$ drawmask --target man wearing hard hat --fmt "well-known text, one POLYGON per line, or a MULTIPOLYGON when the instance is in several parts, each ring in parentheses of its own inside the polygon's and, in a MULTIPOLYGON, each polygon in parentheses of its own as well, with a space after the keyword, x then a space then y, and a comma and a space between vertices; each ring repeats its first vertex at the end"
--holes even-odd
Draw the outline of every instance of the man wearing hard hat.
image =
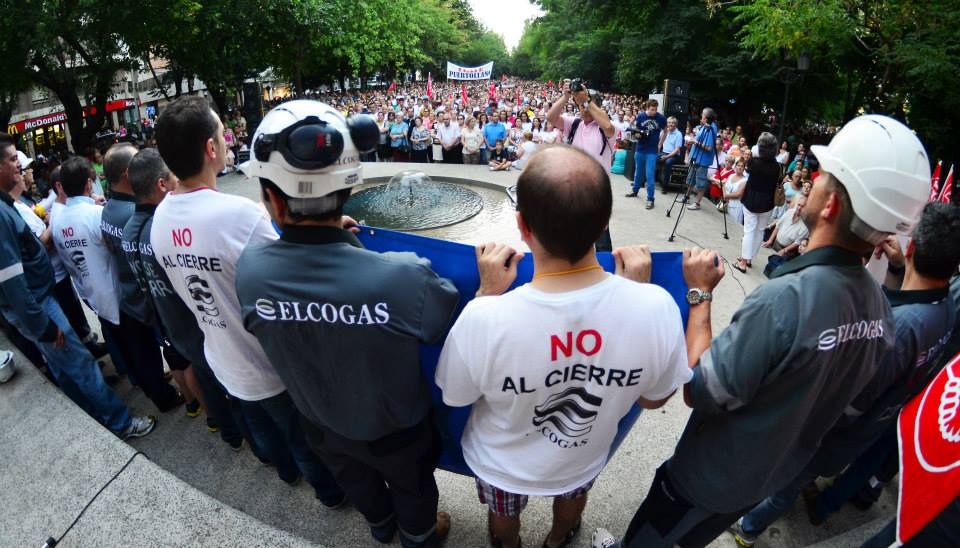
POLYGON ((456 287, 430 270, 429 263, 409 253, 377 253, 364 249, 352 232, 343 229, 342 209, 353 187, 361 183, 359 154, 373 149, 379 143, 379 129, 371 117, 357 114, 345 120, 341 112, 316 101, 300 100, 278 106, 264 117, 253 139, 251 160, 241 168, 248 176, 258 178, 264 203, 282 232, 280 240, 249 246, 237 262, 236 285, 244 327, 256 336, 301 414, 308 443, 330 468, 341 487, 368 522, 373 537, 380 542, 389 543, 398 529, 403 547, 435 547, 446 535, 451 522, 447 513, 437 512, 439 495, 434 475, 440 441, 430 418, 431 391, 420 369, 419 343, 438 343, 444 335, 460 299, 456 287))
MULTIPOLYGON (((694 375, 683 396, 694 410, 672 457, 659 468, 649 492, 627 530, 621 546, 638 547, 705 546, 754 505, 783 488, 801 472, 814 455, 821 439, 873 376, 883 355, 893 347, 894 331, 890 306, 879 286, 865 270, 861 259, 891 234, 908 234, 927 200, 930 176, 929 160, 918 138, 902 123, 884 116, 866 115, 849 122, 826 147, 813 147, 822 167, 802 217, 811 232, 807 252, 773 272, 772 279, 749 295, 724 331, 711 342, 710 301, 691 304, 687 333, 688 355, 694 375)), ((714 253, 696 249, 685 252, 684 273, 688 286, 711 292, 725 273, 714 253)), ((612 546, 613 538, 604 530, 594 533, 594 546, 612 546)))

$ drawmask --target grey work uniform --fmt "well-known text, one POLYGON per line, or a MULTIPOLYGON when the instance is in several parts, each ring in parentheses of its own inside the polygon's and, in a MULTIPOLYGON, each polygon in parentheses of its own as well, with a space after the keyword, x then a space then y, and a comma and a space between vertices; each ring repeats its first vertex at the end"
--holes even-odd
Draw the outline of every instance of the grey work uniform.
POLYGON ((158 339, 149 319, 145 293, 141 290, 123 249, 123 229, 134 213, 135 205, 135 196, 114 191, 101 213, 101 228, 106 246, 117 266, 116 270, 121 293, 119 301, 119 326, 101 325, 103 329, 121 353, 123 362, 127 368, 133 370, 142 389, 159 409, 164 412, 179 404, 179 394, 164 378, 164 368, 158 339))
POLYGON ((448 328, 459 299, 455 286, 430 270, 428 262, 409 253, 377 253, 364 249, 352 233, 337 228, 286 226, 279 241, 248 247, 237 262, 236 286, 245 328, 255 335, 303 416, 308 442, 330 468, 342 488, 372 526, 395 520, 411 545, 431 545, 435 525, 438 494, 433 474, 439 449, 428 416, 432 394, 420 366, 420 344, 441 342, 448 328))
POLYGON ((743 517, 742 528, 748 535, 758 535, 790 508, 805 486, 819 476, 835 476, 867 450, 883 435, 892 433, 901 409, 908 401, 921 392, 942 367, 943 350, 954 329, 957 312, 946 287, 940 289, 901 291, 883 289, 892 307, 895 326, 895 345, 893 350, 885 354, 875 375, 847 408, 839 421, 824 437, 817 452, 802 472, 789 484, 774 495, 767 498, 743 517))
POLYGON ((857 254, 833 246, 811 250, 776 270, 771 280, 749 295, 726 328, 702 356, 688 388, 693 411, 672 458, 659 469, 650 492, 630 524, 624 546, 695 546, 708 544, 747 509, 792 481, 815 454, 821 439, 874 374, 883 355, 892 348, 894 333, 890 307, 878 284, 869 276, 857 254))
POLYGON ((150 231, 156 206, 152 204, 137 204, 133 214, 123 228, 122 247, 125 254, 124 262, 128 264, 140 291, 145 295, 144 306, 146 323, 157 327, 166 338, 165 356, 173 369, 173 362, 192 364, 206 404, 208 415, 220 429, 221 439, 236 446, 242 438, 242 421, 240 408, 228 398, 225 390, 216 378, 206 361, 203 348, 203 334, 198 325, 195 316, 172 288, 165 271, 157 261, 150 243, 150 231))

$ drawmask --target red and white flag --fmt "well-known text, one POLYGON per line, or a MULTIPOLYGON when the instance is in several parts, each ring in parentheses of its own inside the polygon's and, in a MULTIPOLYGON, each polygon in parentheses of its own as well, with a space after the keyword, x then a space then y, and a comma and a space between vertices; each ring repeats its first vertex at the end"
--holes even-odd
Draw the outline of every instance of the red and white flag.
POLYGON ((548 88, 553 88, 553 84, 552 80, 549 80, 548 83, 548 88))
POLYGON ((433 100, 433 96, 432 75, 428 72, 428 77, 427 88, 426 92, 428 97, 431 101, 433 100))
POLYGON ((491 81, 489 92, 489 97, 490 99, 494 99, 496 97, 495 84, 491 81))
POLYGON ((953 172, 953 168, 952 164, 949 173, 948 171, 947 177, 944 183, 942 192, 940 193, 939 202, 949 203, 951 202, 952 194, 953 172))
POLYGON ((464 104, 468 103, 468 96, 467 92, 465 88, 465 84, 463 82, 461 85, 461 94, 464 104))
POLYGON ((396 81, 392 81, 387 90, 389 94, 395 91, 397 87, 396 81))
POLYGON ((922 393, 905 405, 898 419, 898 437, 900 452, 900 494, 898 504, 896 538, 899 544, 905 543, 923 528, 960 494, 960 355, 956 355, 939 373, 922 393))
POLYGON ((931 179, 931 190, 928 202, 932 202, 938 199, 940 192, 940 176, 942 160, 938 161, 931 179))

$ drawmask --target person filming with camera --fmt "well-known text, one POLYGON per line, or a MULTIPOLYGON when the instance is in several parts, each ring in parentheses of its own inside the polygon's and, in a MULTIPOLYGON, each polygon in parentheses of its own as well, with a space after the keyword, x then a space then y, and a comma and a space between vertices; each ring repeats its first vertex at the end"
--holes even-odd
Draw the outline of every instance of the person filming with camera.
POLYGON ((606 112, 600 106, 601 96, 594 90, 589 90, 579 79, 571 81, 565 79, 563 89, 563 98, 557 101, 547 113, 547 120, 562 131, 567 143, 586 152, 598 160, 609 173, 612 161, 616 129, 606 112), (580 117, 563 114, 564 108, 572 99, 580 110, 580 117))
MULTIPOLYGON (((586 88, 582 81, 565 79, 563 86, 563 98, 555 102, 548 112, 546 117, 548 122, 561 130, 566 143, 585 152, 596 159, 604 168, 609 173, 612 166, 616 129, 606 112, 600 106, 601 97, 598 92, 586 88), (580 117, 562 114, 572 98, 580 109, 580 117)), ((596 244, 596 251, 612 251, 612 244, 609 229, 605 229, 600 239, 596 244)))
POLYGON ((647 196, 646 209, 654 208, 655 176, 658 153, 660 147, 662 130, 667 126, 667 121, 663 114, 658 112, 658 103, 654 98, 646 102, 646 109, 637 116, 632 127, 627 129, 636 141, 635 163, 636 165, 632 189, 626 196, 631 197, 637 197, 641 184, 646 184, 647 196))

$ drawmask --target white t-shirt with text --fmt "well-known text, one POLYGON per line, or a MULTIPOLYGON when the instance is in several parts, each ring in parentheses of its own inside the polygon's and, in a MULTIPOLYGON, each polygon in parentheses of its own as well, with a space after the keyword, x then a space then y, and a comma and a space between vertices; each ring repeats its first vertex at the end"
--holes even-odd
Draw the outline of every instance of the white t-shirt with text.
POLYGON ((119 303, 120 289, 115 258, 106 247, 101 227, 102 206, 96 204, 91 198, 83 196, 68 197, 65 207, 57 208, 51 219, 51 232, 56 249, 80 296, 94 311, 100 318, 119 326, 119 303))
POLYGON ((467 305, 450 332, 442 350, 435 378, 446 404, 456 406, 474 405, 462 438, 463 457, 478 477, 497 487, 515 494, 553 496, 571 491, 595 478, 605 466, 619 423, 639 397, 652 401, 664 399, 691 378, 680 311, 671 296, 657 285, 637 283, 618 276, 612 276, 587 288, 561 293, 543 293, 528 284, 500 296, 476 298, 467 305))
POLYGON ((278 237, 262 208, 247 198, 219 193, 211 189, 201 189, 188 193, 167 195, 157 208, 151 229, 150 238, 156 259, 164 269, 175 291, 194 314, 203 333, 205 357, 216 376, 230 394, 247 401, 258 401, 281 393, 286 389, 255 337, 244 329, 235 284, 235 268, 237 260, 246 246, 274 240, 278 237))

